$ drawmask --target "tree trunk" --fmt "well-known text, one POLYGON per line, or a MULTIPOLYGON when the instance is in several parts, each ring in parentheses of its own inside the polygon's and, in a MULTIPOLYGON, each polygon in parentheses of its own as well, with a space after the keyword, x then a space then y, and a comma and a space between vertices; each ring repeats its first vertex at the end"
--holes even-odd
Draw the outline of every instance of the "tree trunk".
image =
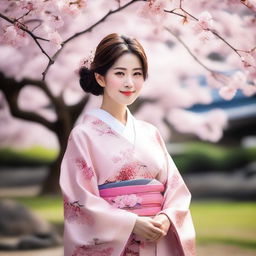
POLYGON ((60 193, 59 180, 61 162, 65 152, 69 135, 76 120, 72 116, 72 114, 68 111, 68 107, 63 104, 65 103, 60 101, 61 108, 58 112, 58 121, 56 124, 55 132, 59 142, 59 152, 58 156, 54 162, 49 166, 49 171, 47 176, 42 186, 41 193, 42 194, 55 194, 60 193))

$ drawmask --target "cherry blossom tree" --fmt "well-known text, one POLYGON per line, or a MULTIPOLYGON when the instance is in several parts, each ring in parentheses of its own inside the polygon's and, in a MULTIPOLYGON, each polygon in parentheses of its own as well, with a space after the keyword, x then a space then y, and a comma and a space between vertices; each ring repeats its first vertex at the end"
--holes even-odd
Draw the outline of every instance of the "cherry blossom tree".
MULTIPOLYGON (((59 165, 65 149, 68 135, 83 111, 98 104, 99 98, 84 94, 78 85, 77 69, 82 65, 88 65, 93 57, 94 48, 105 35, 115 32, 134 36, 142 43, 148 56, 149 64, 149 78, 146 82, 142 96, 131 107, 137 117, 155 123, 166 139, 170 134, 170 126, 184 133, 192 133, 204 140, 217 141, 222 137, 223 130, 227 125, 227 117, 220 108, 200 115, 187 110, 195 104, 209 104, 213 101, 211 93, 212 88, 218 90, 221 97, 230 101, 238 91, 249 97, 256 93, 256 48, 255 25, 256 2, 252 0, 245 1, 233 0, 211 1, 199 0, 193 1, 183 0, 125 0, 96 1, 88 0, 47 0, 43 1, 29 0, 3 0, 0 4, 0 80, 1 118, 8 121, 10 125, 15 118, 38 123, 57 135, 60 153, 45 183, 44 191, 53 192, 58 187, 59 165), (207 86, 202 87, 197 78, 202 75, 207 78, 207 86)), ((2 132, 0 136, 7 135, 2 132)))

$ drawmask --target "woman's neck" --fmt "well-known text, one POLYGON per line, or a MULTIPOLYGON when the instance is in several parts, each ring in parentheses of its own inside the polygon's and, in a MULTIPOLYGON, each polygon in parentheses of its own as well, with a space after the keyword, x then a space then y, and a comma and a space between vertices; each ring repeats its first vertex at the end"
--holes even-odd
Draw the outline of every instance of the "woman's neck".
POLYGON ((126 124, 127 120, 126 105, 122 105, 114 106, 107 104, 103 102, 100 108, 106 111, 122 123, 125 124, 126 124))

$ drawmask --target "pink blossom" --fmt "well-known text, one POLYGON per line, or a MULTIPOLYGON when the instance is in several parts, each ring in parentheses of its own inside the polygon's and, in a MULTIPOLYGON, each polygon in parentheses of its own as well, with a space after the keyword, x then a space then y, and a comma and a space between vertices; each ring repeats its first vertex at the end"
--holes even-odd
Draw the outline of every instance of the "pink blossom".
POLYGON ((209 31, 204 30, 200 33, 199 33, 198 37, 201 42, 205 43, 213 39, 214 39, 214 38, 213 34, 209 31))
POLYGON ((62 3, 61 7, 61 11, 69 15, 76 16, 80 13, 81 9, 82 9, 86 6, 86 2, 88 1, 84 0, 72 1, 72 2, 69 0, 64 0, 62 3))
POLYGON ((226 85, 229 86, 231 88, 237 89, 241 89, 245 84, 246 86, 247 80, 247 79, 244 73, 240 71, 237 72, 233 75, 229 81, 230 82, 226 85))
POLYGON ((245 69, 247 69, 251 67, 252 67, 256 68, 256 59, 254 55, 255 53, 252 54, 248 53, 242 53, 242 55, 241 60, 245 69))
POLYGON ((219 95, 226 100, 231 100, 235 95, 237 91, 238 90, 234 88, 229 86, 226 86, 222 87, 219 91, 219 95))
POLYGON ((139 11, 139 15, 145 18, 147 18, 155 22, 157 21, 157 19, 161 20, 166 16, 166 12, 165 14, 164 9, 166 5, 166 1, 162 0, 148 0, 139 11))
POLYGON ((227 118, 225 113, 221 110, 210 111, 206 114, 202 115, 197 114, 187 111, 179 109, 174 109, 176 110, 172 110, 168 117, 171 123, 180 131, 186 133, 194 133, 200 138, 204 140, 217 141, 221 138, 222 134, 222 130, 227 122, 227 118))
POLYGON ((3 37, 4 35, 4 41, 10 44, 15 45, 15 43, 17 35, 17 29, 13 26, 8 26, 5 30, 3 37))
POLYGON ((55 15, 51 14, 53 15, 48 15, 48 26, 54 29, 58 29, 62 27, 63 27, 64 23, 64 22, 61 16, 59 15, 55 15))
POLYGON ((222 127, 226 127, 228 120, 227 121, 227 116, 223 111, 219 109, 215 109, 215 110, 210 111, 208 115, 207 116, 207 120, 211 120, 215 123, 222 127))
POLYGON ((213 21, 212 17, 210 13, 206 11, 205 11, 201 13, 198 18, 198 21, 193 28, 195 33, 200 33, 204 30, 209 30, 213 29, 213 21))
POLYGON ((55 46, 57 50, 61 48, 62 39, 60 35, 57 31, 50 33, 49 38, 50 42, 55 46))
POLYGON ((202 28, 202 29, 206 30, 207 29, 212 29, 213 27, 213 20, 212 16, 209 12, 205 11, 203 12, 199 15, 198 22, 198 23, 202 28))
POLYGON ((252 95, 256 94, 256 85, 245 85, 247 86, 243 86, 241 89, 244 95, 248 97, 252 96, 252 95))
MULTIPOLYGON (((23 10, 24 9, 30 11, 34 11, 38 13, 43 11, 43 10, 46 6, 48 4, 44 2, 46 1, 30 0, 19 0, 21 1, 17 1, 18 6, 23 10)), ((53 6, 52 0, 51 3, 53 6)))
POLYGON ((87 56, 80 61, 79 66, 79 67, 83 66, 89 69, 90 69, 91 65, 91 64, 93 61, 95 53, 95 51, 91 51, 87 56))

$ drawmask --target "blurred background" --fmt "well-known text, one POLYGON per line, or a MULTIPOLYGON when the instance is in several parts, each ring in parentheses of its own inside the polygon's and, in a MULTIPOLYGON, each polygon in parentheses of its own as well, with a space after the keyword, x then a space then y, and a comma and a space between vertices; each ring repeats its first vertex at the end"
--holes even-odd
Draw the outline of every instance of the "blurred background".
POLYGON ((149 68, 149 78, 145 83, 141 96, 130 108, 136 118, 148 121, 157 126, 164 138, 168 149, 192 194, 191 211, 197 234, 198 256, 215 255, 239 255, 248 256, 256 254, 256 73, 255 5, 250 1, 216 1, 209 3, 197 0, 197 4, 183 1, 164 1, 76 1, 39 2, 35 1, 4 1, 0 3, 0 184, 0 255, 62 255, 63 207, 58 183, 60 163, 65 149, 68 136, 73 126, 80 122, 84 112, 99 105, 102 98, 84 94, 79 86, 77 72, 79 67, 88 63, 99 41, 108 34, 115 32, 134 36, 141 42, 148 56, 149 68), (27 31, 33 33, 34 37, 30 36, 27 31), (55 60, 53 65, 48 59, 55 60))

